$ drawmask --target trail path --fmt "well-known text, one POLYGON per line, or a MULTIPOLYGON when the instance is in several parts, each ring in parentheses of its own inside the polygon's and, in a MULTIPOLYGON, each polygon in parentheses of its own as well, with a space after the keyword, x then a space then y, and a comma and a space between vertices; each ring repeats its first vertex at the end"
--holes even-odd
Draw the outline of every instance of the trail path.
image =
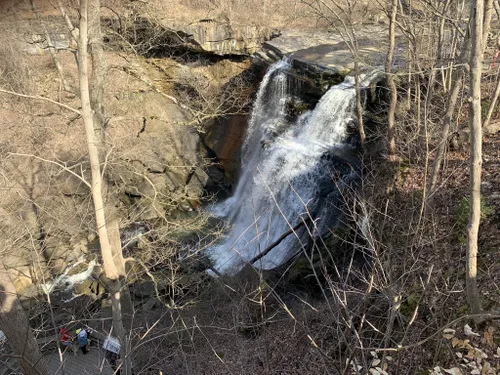
POLYGON ((61 363, 58 352, 55 352, 46 356, 49 369, 49 374, 54 375, 82 375, 87 374, 91 375, 98 374, 112 375, 113 372, 104 357, 104 351, 96 347, 91 347, 90 352, 84 355, 80 350, 76 356, 70 351, 63 353, 63 362, 61 363))

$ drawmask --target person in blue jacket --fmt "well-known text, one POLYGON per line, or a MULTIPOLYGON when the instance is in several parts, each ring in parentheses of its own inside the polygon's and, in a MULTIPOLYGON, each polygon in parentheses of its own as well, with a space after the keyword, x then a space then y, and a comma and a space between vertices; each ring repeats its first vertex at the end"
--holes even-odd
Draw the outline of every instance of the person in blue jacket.
POLYGON ((87 354, 89 350, 88 347, 88 340, 87 331, 84 329, 79 328, 79 329, 76 330, 77 338, 76 337, 79 346, 83 353, 83 354, 87 354))

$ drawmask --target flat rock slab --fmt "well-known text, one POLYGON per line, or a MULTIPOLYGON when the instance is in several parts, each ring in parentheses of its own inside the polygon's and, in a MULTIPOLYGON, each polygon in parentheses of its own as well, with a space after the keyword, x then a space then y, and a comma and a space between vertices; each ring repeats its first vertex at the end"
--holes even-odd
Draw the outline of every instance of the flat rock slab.
POLYGON ((61 363, 58 352, 47 355, 46 359, 48 363, 49 374, 54 375, 84 375, 86 374, 91 375, 96 374, 113 375, 113 371, 108 364, 104 357, 104 352, 99 348, 91 347, 89 352, 84 355, 80 350, 76 356, 70 351, 63 353, 63 363, 61 363))
MULTIPOLYGON (((350 43, 346 43, 344 33, 313 30, 292 30, 284 30, 280 36, 265 43, 260 53, 267 62, 288 56, 295 67, 319 73, 337 74, 346 75, 354 68, 354 59, 353 52, 349 47, 350 43)), ((382 68, 386 57, 388 42, 387 25, 360 25, 356 35, 359 50, 358 52, 359 60, 361 68, 382 68)), ((397 46, 395 65, 399 65, 397 57, 404 50, 402 46, 397 46)))

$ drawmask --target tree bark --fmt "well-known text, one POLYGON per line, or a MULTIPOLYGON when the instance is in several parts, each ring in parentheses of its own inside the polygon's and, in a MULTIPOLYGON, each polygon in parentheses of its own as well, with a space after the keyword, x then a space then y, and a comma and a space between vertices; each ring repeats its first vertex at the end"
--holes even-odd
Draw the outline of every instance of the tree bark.
POLYGON ((480 193, 482 162, 482 134, 481 103, 481 82, 482 66, 483 44, 483 30, 484 0, 475 0, 472 9, 472 47, 470 59, 470 123, 471 145, 470 170, 470 213, 469 222, 467 230, 467 266, 466 273, 467 297, 472 313, 478 315, 481 311, 481 300, 477 284, 477 270, 478 236, 481 214, 480 193))
POLYGON ((388 116, 388 153, 390 157, 395 157, 396 153, 395 124, 395 114, 397 102, 397 89, 394 78, 391 71, 392 69, 395 46, 395 33, 396 19, 398 7, 398 0, 392 0, 389 28, 389 44, 385 67, 386 78, 390 93, 390 100, 388 116))
POLYGON ((105 77, 107 73, 107 66, 106 59, 104 55, 103 47, 102 34, 100 20, 100 0, 89 0, 89 8, 88 12, 89 24, 89 45, 91 49, 92 73, 90 80, 90 95, 91 105, 94 112, 94 119, 97 135, 102 144, 99 146, 104 147, 104 143, 105 139, 104 134, 105 119, 104 102, 104 87, 105 77))
POLYGON ((25 375, 48 375, 48 368, 46 362, 41 353, 35 338, 33 334, 26 315, 17 296, 16 290, 9 276, 1 259, 0 260, 0 328, 5 334, 14 355, 18 356, 20 365, 22 370, 25 375))
POLYGON ((364 151, 366 140, 366 135, 364 126, 363 111, 363 105, 361 95, 360 81, 359 70, 359 65, 357 53, 357 48, 356 50, 355 61, 354 65, 355 75, 355 81, 356 103, 356 107, 358 119, 358 128, 360 136, 361 144, 364 151))
MULTIPOLYGON (((103 157, 106 149, 106 128, 104 93, 104 85, 107 72, 107 65, 104 53, 100 20, 100 0, 90 0, 89 18, 91 27, 89 34, 89 44, 91 47, 92 75, 90 81, 90 95, 91 105, 94 112, 94 125, 100 148, 100 156, 103 157)), ((125 263, 122 252, 119 228, 119 218, 116 212, 117 201, 111 197, 109 182, 105 179, 106 173, 103 173, 103 194, 105 198, 105 209, 107 216, 108 235, 116 268, 120 277, 126 278, 125 263)))

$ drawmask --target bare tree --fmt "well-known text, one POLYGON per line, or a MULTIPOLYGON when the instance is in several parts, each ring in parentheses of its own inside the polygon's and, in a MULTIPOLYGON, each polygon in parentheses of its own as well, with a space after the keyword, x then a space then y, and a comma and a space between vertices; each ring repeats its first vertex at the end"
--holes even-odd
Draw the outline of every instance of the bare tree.
POLYGON ((48 375, 48 367, 39 349, 38 345, 30 327, 28 319, 17 296, 16 290, 8 274, 2 261, 0 259, 0 328, 6 335, 9 344, 14 354, 19 361, 22 370, 25 375, 48 375))
MULTIPOLYGON (((444 115, 442 121, 441 139, 438 145, 431 172, 429 183, 427 203, 431 205, 433 196, 436 191, 440 173, 449 139, 451 125, 455 111, 457 102, 464 77, 465 71, 465 65, 470 61, 471 37, 471 25, 466 31, 463 39, 461 52, 451 78, 452 81, 451 88, 448 95, 444 115)), ((481 31, 482 37, 478 41, 482 39, 481 56, 483 56, 486 47, 486 43, 489 32, 493 10, 494 9, 492 0, 486 0, 484 11, 484 24, 481 31)), ((484 126, 487 126, 491 117, 489 112, 484 126)), ((492 111, 494 105, 489 108, 492 111)))
MULTIPOLYGON (((95 133, 97 138, 99 155, 100 159, 104 158, 107 151, 106 136, 106 130, 107 120, 105 116, 104 89, 105 80, 107 72, 107 65, 103 47, 103 38, 101 28, 101 15, 100 11, 101 5, 101 0, 91 0, 89 3, 88 15, 89 29, 89 44, 91 51, 92 74, 89 81, 91 106, 93 110, 93 119, 95 127, 98 131, 95 133)), ((110 185, 105 172, 102 176, 102 190, 105 208, 109 240, 114 262, 123 287, 126 285, 126 277, 125 262, 122 250, 119 227, 119 217, 116 212, 117 200, 110 190, 110 185)), ((121 302, 122 311, 127 321, 126 326, 129 326, 128 318, 132 316, 132 304, 128 290, 125 286, 122 290, 121 302)))
MULTIPOLYGON (((448 139, 457 101, 459 96, 461 86, 464 73, 464 66, 459 66, 454 71, 452 81, 452 87, 447 97, 446 108, 442 122, 441 139, 435 156, 431 173, 428 191, 428 204, 432 198, 432 196, 436 191, 439 176, 445 153, 447 146, 448 139)), ((459 63, 465 63, 469 56, 470 44, 470 38, 469 33, 467 33, 462 44, 463 45, 459 60, 459 63)))
POLYGON ((391 70, 392 70, 393 60, 395 49, 395 38, 396 18, 398 10, 398 0, 392 0, 391 10, 389 20, 389 46, 385 66, 385 70, 387 82, 390 92, 390 98, 388 116, 388 153, 391 158, 396 157, 395 122, 395 114, 397 102, 397 88, 391 70))
POLYGON ((112 304, 114 334, 117 336, 121 343, 122 358, 124 358, 124 370, 127 375, 131 373, 131 363, 127 347, 127 336, 123 324, 121 306, 121 291, 120 274, 117 266, 116 266, 106 219, 103 186, 103 179, 101 173, 99 152, 98 145, 98 138, 95 133, 95 128, 93 110, 91 105, 88 62, 88 44, 89 40, 88 33, 88 0, 80 0, 80 22, 78 46, 78 54, 80 93, 82 108, 82 116, 84 121, 89 157, 91 166, 92 178, 91 187, 102 258, 103 259, 105 276, 109 281, 107 286, 110 292, 112 304))
POLYGON ((477 314, 481 312, 481 300, 477 284, 477 265, 478 243, 479 226, 481 217, 481 196, 480 192, 481 184, 482 160, 482 130, 481 107, 481 76, 482 72, 484 1, 482 0, 475 0, 472 6, 471 12, 472 26, 472 47, 470 59, 470 120, 471 142, 470 173, 470 213, 469 222, 467 230, 467 267, 466 271, 467 291, 467 297, 472 313, 477 314))

